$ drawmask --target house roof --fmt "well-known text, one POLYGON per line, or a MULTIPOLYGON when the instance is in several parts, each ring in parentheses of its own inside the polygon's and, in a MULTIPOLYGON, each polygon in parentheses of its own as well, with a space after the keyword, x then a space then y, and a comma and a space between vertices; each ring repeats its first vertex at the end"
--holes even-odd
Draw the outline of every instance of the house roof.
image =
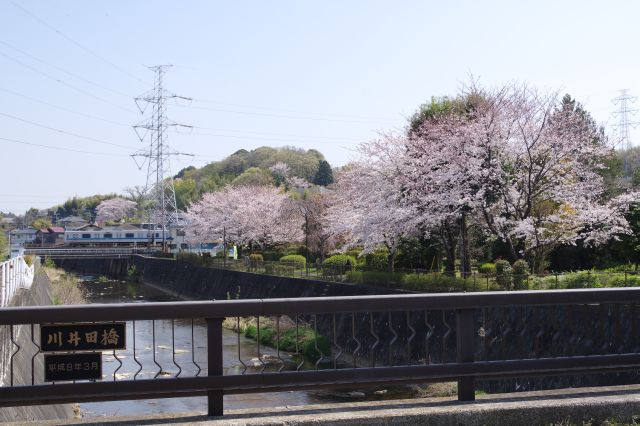
POLYGON ((88 224, 75 228, 71 229, 74 231, 94 230, 102 230, 103 228, 98 226, 94 224, 88 224))
POLYGON ((20 229, 14 229, 10 231, 13 234, 35 234, 37 231, 35 229, 31 228, 24 228, 20 229))
POLYGON ((77 216, 68 216, 58 220, 58 222, 63 222, 61 223, 70 222, 86 222, 86 220, 81 217, 77 216))
POLYGON ((63 227, 51 227, 49 228, 52 232, 57 233, 63 233, 65 232, 65 228, 63 227))

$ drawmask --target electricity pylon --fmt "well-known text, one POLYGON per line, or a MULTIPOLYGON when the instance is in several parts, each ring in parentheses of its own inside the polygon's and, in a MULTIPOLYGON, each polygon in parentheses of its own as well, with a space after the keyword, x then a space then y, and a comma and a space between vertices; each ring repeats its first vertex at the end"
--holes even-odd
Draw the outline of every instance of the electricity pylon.
POLYGON ((163 77, 170 65, 159 65, 148 68, 155 72, 155 83, 153 89, 133 99, 143 116, 148 106, 152 106, 150 118, 132 127, 142 142, 149 138, 149 150, 141 150, 131 155, 140 170, 147 161, 147 173, 145 190, 148 213, 149 239, 154 240, 154 232, 157 227, 162 231, 160 237, 162 241, 163 249, 166 249, 166 232, 170 225, 178 223, 178 212, 173 179, 170 164, 170 157, 176 155, 191 155, 170 151, 167 128, 175 126, 192 127, 170 121, 166 116, 166 101, 172 98, 191 99, 173 94, 165 90, 163 86, 163 77))
MULTIPOLYGON (((618 105, 618 110, 613 113, 614 117, 618 118, 618 123, 612 127, 616 130, 616 147, 628 151, 633 147, 630 135, 630 128, 636 128, 640 123, 637 121, 633 121, 632 118, 639 110, 631 108, 631 104, 635 103, 636 97, 630 95, 628 89, 622 89, 619 96, 613 99, 613 103, 618 105)), ((626 175, 630 174, 630 165, 628 159, 629 155, 625 155, 624 168, 626 175)))

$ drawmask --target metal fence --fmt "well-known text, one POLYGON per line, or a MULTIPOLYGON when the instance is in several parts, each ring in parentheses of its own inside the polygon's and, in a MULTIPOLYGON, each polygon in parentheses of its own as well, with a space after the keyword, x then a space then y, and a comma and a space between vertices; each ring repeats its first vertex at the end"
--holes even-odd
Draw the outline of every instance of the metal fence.
MULTIPOLYGON (((207 395, 209 415, 223 415, 223 394, 233 394, 388 384, 457 381, 459 401, 474 400, 476 380, 635 370, 640 369, 640 340, 638 332, 640 289, 603 289, 449 294, 374 296, 93 305, 7 308, 0 309, 0 325, 11 340, 2 343, 12 348, 6 374, 9 379, 0 389, 0 406, 207 395), (42 328, 53 323, 75 328, 105 322, 125 321, 126 348, 95 353, 107 361, 98 380, 44 382, 43 354, 52 341, 41 337, 42 328), (223 347, 235 358, 232 366, 224 367, 223 347), (27 378, 18 379, 16 369, 27 370, 27 378), (256 356, 246 356, 246 346, 251 346, 256 356), (230 339, 223 326, 235 331, 230 339)), ((62 342, 67 346, 78 340, 64 331, 53 343, 62 342)))
POLYGON ((304 264, 293 262, 269 261, 257 261, 246 258, 234 261, 229 259, 211 258, 196 256, 181 259, 203 266, 272 275, 369 285, 378 287, 393 288, 427 292, 473 291, 536 290, 612 287, 631 287, 640 286, 640 272, 635 270, 605 271, 590 270, 571 272, 551 272, 540 274, 527 273, 521 274, 510 272, 504 274, 484 273, 474 270, 463 277, 459 271, 453 274, 433 270, 396 268, 393 272, 352 265, 340 265, 304 264))
POLYGON ((136 254, 147 254, 155 252, 146 248, 131 248, 127 247, 115 248, 111 247, 97 248, 40 248, 34 247, 25 249, 25 255, 38 256, 49 258, 98 258, 126 258, 136 254))
POLYGON ((25 288, 30 288, 33 282, 34 276, 34 265, 28 265, 23 256, 19 256, 4 262, 0 263, 0 307, 8 307, 18 289, 25 288))

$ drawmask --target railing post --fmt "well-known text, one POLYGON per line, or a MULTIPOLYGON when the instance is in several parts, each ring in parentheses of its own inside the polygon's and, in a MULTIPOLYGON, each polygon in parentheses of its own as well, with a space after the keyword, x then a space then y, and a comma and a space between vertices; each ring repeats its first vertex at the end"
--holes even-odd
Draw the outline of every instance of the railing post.
MULTIPOLYGON (((223 318, 206 318, 207 328, 207 346, 208 376, 221 376, 223 373, 223 354, 222 331, 223 318)), ((207 392, 208 404, 208 416, 222 416, 224 411, 223 400, 223 390, 210 390, 207 392)))
MULTIPOLYGON (((474 345, 475 337, 474 310, 470 309, 460 309, 456 311, 456 329, 457 351, 457 362, 460 363, 474 362, 475 358, 475 350, 474 345)), ((471 401, 475 400, 475 377, 461 377, 458 381, 458 401, 471 401)))

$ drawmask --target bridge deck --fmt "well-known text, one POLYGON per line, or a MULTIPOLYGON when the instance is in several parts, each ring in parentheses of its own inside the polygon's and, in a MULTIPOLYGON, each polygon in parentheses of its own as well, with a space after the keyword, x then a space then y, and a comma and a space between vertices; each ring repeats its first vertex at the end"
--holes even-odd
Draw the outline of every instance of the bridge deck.
POLYGON ((561 389, 556 390, 503 394, 479 395, 477 400, 462 404, 452 397, 386 401, 353 402, 349 403, 229 410, 223 418, 207 417, 204 412, 133 417, 119 417, 62 421, 36 422, 41 425, 66 424, 117 425, 132 424, 157 425, 163 424, 248 425, 256 426, 277 425, 381 425, 385 424, 404 425, 415 425, 419 424, 440 425, 462 424, 467 425, 498 424, 525 425, 550 424, 582 424, 585 420, 597 425, 606 420, 615 419, 622 423, 629 422, 640 413, 640 385, 609 387, 561 389))

